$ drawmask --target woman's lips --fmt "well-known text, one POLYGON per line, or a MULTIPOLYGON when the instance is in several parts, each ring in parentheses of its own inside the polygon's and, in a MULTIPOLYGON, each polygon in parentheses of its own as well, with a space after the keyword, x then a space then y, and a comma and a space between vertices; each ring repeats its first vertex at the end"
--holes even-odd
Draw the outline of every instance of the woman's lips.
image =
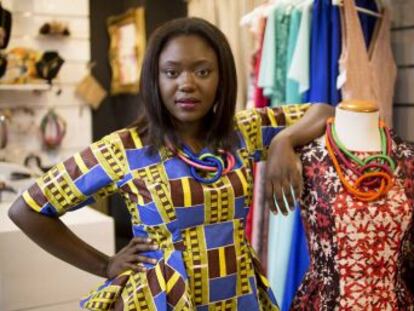
POLYGON ((176 103, 180 108, 187 110, 191 110, 196 108, 196 107, 200 102, 199 100, 195 99, 179 99, 181 100, 177 100, 176 103))

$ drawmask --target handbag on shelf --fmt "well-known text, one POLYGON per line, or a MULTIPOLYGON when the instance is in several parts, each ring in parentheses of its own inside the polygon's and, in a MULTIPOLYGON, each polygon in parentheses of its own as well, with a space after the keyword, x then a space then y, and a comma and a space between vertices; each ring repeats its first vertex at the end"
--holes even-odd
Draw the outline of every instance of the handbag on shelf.
POLYGON ((94 109, 98 109, 103 99, 107 96, 107 92, 90 72, 78 83, 75 90, 75 94, 79 97, 94 109))
POLYGON ((36 68, 37 76, 40 78, 48 81, 50 84, 55 77, 56 77, 62 66, 65 60, 55 51, 45 51, 42 55, 39 61, 36 62, 36 68))

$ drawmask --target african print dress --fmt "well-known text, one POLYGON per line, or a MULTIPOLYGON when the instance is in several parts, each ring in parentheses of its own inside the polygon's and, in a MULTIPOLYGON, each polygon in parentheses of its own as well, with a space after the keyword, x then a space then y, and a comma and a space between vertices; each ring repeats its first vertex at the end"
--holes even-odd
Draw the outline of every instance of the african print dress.
MULTIPOLYGON (((414 310, 414 215, 414 146, 403 143, 395 136, 391 154, 397 165, 394 185, 385 197, 369 203, 357 200, 345 191, 329 156, 323 139, 319 139, 304 147, 301 154, 303 164, 304 188, 301 213, 307 235, 308 245, 311 255, 311 265, 296 296, 291 310, 382 310, 414 310)), ((362 159, 367 154, 359 153, 362 159)), ((347 176, 353 174, 347 169, 347 176)))
POLYGON ((279 108, 243 111, 236 116, 236 130, 239 138, 234 169, 212 184, 201 184, 191 177, 188 165, 165 149, 155 152, 149 152, 148 144, 139 137, 136 129, 125 129, 111 134, 53 168, 24 193, 23 198, 35 210, 46 215, 57 216, 91 203, 97 197, 103 197, 119 191, 125 201, 131 216, 133 235, 139 237, 149 237, 159 246, 158 250, 140 253, 157 260, 157 265, 145 264, 147 271, 135 273, 127 271, 116 277, 108 280, 81 301, 81 306, 86 310, 238 310, 243 311, 278 310, 276 301, 253 250, 245 238, 245 220, 252 197, 252 165, 254 161, 263 160, 271 140, 283 127, 292 123, 303 115, 309 105, 291 105, 279 108))

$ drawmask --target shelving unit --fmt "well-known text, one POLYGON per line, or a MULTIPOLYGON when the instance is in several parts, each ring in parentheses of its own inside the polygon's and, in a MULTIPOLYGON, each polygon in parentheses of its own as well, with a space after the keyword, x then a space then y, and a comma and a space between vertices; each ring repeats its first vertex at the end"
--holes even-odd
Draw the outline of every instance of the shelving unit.
POLYGON ((51 85, 47 84, 0 84, 0 90, 13 91, 46 91, 51 89, 51 85))

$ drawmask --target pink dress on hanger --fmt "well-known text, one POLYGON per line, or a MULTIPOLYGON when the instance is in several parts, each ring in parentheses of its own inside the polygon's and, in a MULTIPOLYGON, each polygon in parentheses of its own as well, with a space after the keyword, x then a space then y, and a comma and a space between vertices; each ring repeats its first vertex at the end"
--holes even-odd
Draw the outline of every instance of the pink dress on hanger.
POLYGON ((397 70, 391 48, 390 37, 390 11, 385 7, 382 12, 382 17, 378 19, 375 31, 369 47, 368 52, 365 44, 361 25, 355 5, 353 0, 344 0, 343 12, 342 17, 343 41, 342 53, 339 61, 340 73, 338 80, 339 85, 343 80, 342 89, 342 95, 344 100, 348 99, 369 100, 376 102, 380 110, 380 114, 388 126, 392 127, 392 110, 394 90, 397 70))

